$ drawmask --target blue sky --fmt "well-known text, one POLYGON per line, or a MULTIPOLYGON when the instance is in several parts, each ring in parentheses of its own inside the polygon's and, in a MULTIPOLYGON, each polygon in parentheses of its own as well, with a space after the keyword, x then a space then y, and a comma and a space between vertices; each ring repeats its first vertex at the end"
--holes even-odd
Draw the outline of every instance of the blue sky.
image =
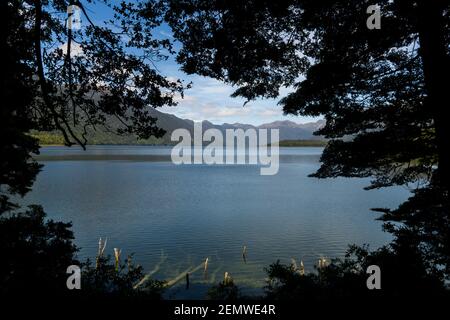
MULTIPOLYGON (((289 120, 300 123, 315 121, 320 118, 283 115, 282 108, 277 103, 279 99, 259 99, 248 103, 244 106, 245 99, 237 98, 231 98, 230 96, 234 89, 233 87, 217 80, 196 75, 188 75, 181 71, 179 65, 174 61, 174 57, 170 57, 167 61, 162 61, 157 63, 158 70, 166 77, 181 79, 187 83, 192 82, 192 88, 185 91, 184 99, 177 97, 178 105, 175 107, 166 107, 158 109, 163 112, 170 113, 182 118, 190 119, 196 121, 207 120, 217 124, 238 122, 256 125, 279 120, 289 120)), ((98 3, 96 4, 87 4, 87 10, 92 20, 96 23, 100 25, 111 16, 111 10, 104 5, 98 3)), ((170 27, 164 26, 155 30, 155 36, 163 38, 172 38, 170 27)), ((289 92, 289 88, 284 88, 280 90, 280 98, 289 92)))

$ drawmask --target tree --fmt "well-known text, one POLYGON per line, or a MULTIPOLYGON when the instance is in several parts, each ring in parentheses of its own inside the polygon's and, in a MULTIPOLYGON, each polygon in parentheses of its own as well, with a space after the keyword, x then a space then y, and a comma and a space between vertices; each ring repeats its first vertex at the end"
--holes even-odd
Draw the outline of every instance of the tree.
POLYGON ((374 177, 368 189, 407 184, 413 191, 413 196, 396 210, 380 209, 387 230, 395 233, 397 243, 417 246, 428 262, 428 271, 448 278, 450 274, 449 160, 446 145, 448 129, 444 104, 450 83, 445 80, 450 71, 450 4, 446 1, 407 0, 377 1, 381 11, 381 30, 369 30, 365 24, 369 15, 365 12, 372 2, 356 0, 338 1, 291 0, 271 1, 221 1, 191 0, 181 1, 161 0, 165 7, 165 19, 183 46, 176 56, 184 71, 218 79, 238 87, 233 95, 249 99, 278 97, 281 87, 289 87, 293 91, 279 101, 285 113, 297 115, 322 116, 326 119, 326 125, 316 133, 330 139, 322 155, 320 168, 313 176, 320 178, 337 177, 374 177))
POLYGON ((36 90, 31 81, 34 72, 31 66, 23 62, 32 60, 32 31, 26 27, 26 18, 20 16, 18 7, 14 7, 19 1, 13 5, 3 1, 0 5, 1 19, 1 49, 3 56, 0 63, 2 72, 1 83, 1 98, 2 104, 0 122, 1 155, 0 178, 0 214, 18 207, 9 200, 9 194, 17 194, 22 196, 28 192, 40 167, 31 157, 31 153, 37 153, 39 148, 37 141, 24 133, 32 129, 34 125, 30 115, 32 111, 32 103, 36 90))
POLYGON ((55 294, 67 291, 66 284, 66 270, 69 265, 79 264, 74 255, 78 248, 72 243, 73 234, 70 228, 71 224, 45 220, 45 213, 41 206, 31 206, 27 211, 14 214, 8 218, 0 217, 0 249, 2 256, 2 263, 0 267, 0 296, 31 296, 37 293, 44 293, 55 294))
MULTIPOLYGON (((157 70, 155 63, 173 52, 171 43, 166 39, 158 39, 152 35, 152 30, 160 24, 159 5, 147 6, 144 11, 139 4, 134 5, 127 2, 60 0, 10 0, 0 2, 1 43, 2 59, 0 137, 0 217, 2 264, 0 271, 0 294, 25 293, 32 289, 42 292, 46 288, 54 294, 65 288, 66 268, 77 261, 74 255, 77 249, 72 243, 73 235, 70 229, 70 224, 45 220, 44 209, 35 205, 21 212, 17 199, 29 192, 41 167, 31 156, 39 153, 38 140, 30 135, 31 130, 59 131, 63 135, 65 144, 69 146, 77 144, 84 148, 87 143, 86 134, 100 125, 110 130, 108 123, 113 118, 121 124, 115 132, 119 134, 132 133, 141 138, 164 135, 164 131, 156 126, 156 119, 150 116, 149 109, 175 105, 174 95, 182 95, 184 86, 180 80, 169 80, 157 70), (109 7, 114 17, 104 25, 96 26, 89 16, 85 5, 100 2, 109 7), (85 24, 78 30, 66 23, 68 19, 68 6, 75 6, 81 10, 85 24)), ((130 277, 140 275, 135 269, 130 277)))
POLYGON ((180 80, 173 81, 160 74, 154 63, 168 57, 164 53, 172 53, 172 44, 166 39, 160 40, 153 38, 153 29, 159 25, 158 6, 150 6, 141 11, 138 5, 130 4, 125 1, 113 6, 109 1, 100 1, 111 7, 115 17, 104 26, 98 26, 94 24, 87 13, 84 4, 79 1, 54 1, 47 4, 38 0, 34 1, 35 59, 38 80, 36 84, 40 89, 37 120, 42 120, 47 129, 57 129, 61 131, 68 145, 77 144, 85 147, 87 130, 100 125, 107 126, 107 119, 114 118, 122 124, 116 133, 134 133, 140 138, 147 138, 153 135, 159 137, 165 132, 156 126, 156 119, 150 116, 149 108, 175 105, 173 98, 176 93, 182 94, 183 87, 180 80), (64 27, 65 19, 61 20, 47 12, 52 9, 63 13, 69 6, 77 6, 82 11, 87 22, 87 27, 76 30, 64 27), (55 42, 58 46, 53 49, 45 47, 55 42), (82 130, 78 136, 74 129, 78 127, 82 130), (75 45, 78 49, 72 50, 75 45))
POLYGON ((15 1, 2 2, 2 48, 6 58, 3 62, 5 72, 2 78, 2 100, 6 107, 2 109, 3 151, 10 158, 1 169, 2 205, 4 209, 12 208, 7 203, 8 193, 23 195, 29 190, 39 167, 30 157, 31 153, 38 153, 38 145, 36 140, 25 134, 32 130, 60 131, 67 146, 78 144, 84 148, 87 142, 86 133, 100 126, 110 130, 107 123, 113 119, 121 124, 115 130, 116 134, 133 133, 139 138, 160 137, 166 132, 156 126, 156 119, 150 116, 149 108, 175 105, 174 95, 183 93, 183 83, 179 80, 170 80, 157 70, 155 63, 168 57, 173 52, 171 42, 166 39, 156 39, 151 32, 161 23, 159 5, 142 6, 124 1, 116 4, 106 1, 43 0, 15 1), (110 8, 115 17, 99 27, 93 23, 86 10, 85 3, 103 3, 110 8), (66 13, 69 6, 76 6, 84 14, 85 26, 77 30, 66 23, 69 18, 66 13))

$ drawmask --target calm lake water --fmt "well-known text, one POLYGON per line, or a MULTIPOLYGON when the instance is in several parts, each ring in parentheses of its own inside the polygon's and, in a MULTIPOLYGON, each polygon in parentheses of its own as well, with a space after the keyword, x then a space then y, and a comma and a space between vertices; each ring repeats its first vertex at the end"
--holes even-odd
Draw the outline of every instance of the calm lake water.
POLYGON ((54 147, 42 148, 39 160, 46 166, 39 175, 33 190, 24 200, 28 203, 42 204, 51 219, 72 221, 80 258, 95 257, 99 237, 108 239, 107 252, 112 254, 114 247, 121 248, 123 258, 134 252, 134 261, 141 265, 157 279, 171 280, 197 266, 209 257, 209 274, 205 281, 202 270, 192 273, 190 290, 184 289, 184 278, 167 292, 167 298, 204 298, 208 285, 221 281, 225 271, 230 273, 237 285, 243 287, 245 293, 258 293, 265 280, 264 268, 278 259, 283 263, 290 263, 292 258, 303 260, 307 270, 312 271, 319 258, 342 257, 349 244, 369 244, 373 249, 390 241, 390 235, 381 231, 381 223, 375 220, 378 214, 369 210, 374 207, 395 207, 408 197, 408 191, 402 188, 367 191, 362 189, 369 184, 369 179, 318 179, 306 177, 317 169, 322 148, 280 148, 281 161, 278 175, 261 177, 258 165, 182 165, 176 166, 170 162, 170 147, 135 146, 90 146, 86 152, 76 148, 54 147), (247 262, 242 260, 242 248, 247 245, 247 262))

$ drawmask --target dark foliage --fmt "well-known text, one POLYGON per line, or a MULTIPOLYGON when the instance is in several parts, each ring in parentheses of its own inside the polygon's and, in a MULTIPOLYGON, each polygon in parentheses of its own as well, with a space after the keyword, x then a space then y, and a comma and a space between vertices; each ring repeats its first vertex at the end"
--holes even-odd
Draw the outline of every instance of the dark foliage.
POLYGON ((153 29, 160 24, 159 7, 154 5, 142 9, 142 5, 125 2, 97 1, 44 1, 36 0, 20 8, 34 24, 34 48, 35 55, 33 61, 37 78, 35 85, 40 90, 35 100, 36 107, 35 120, 41 130, 58 130, 63 134, 66 144, 79 144, 83 146, 87 143, 87 130, 101 126, 118 134, 129 133, 143 139, 153 136, 161 137, 165 132, 156 126, 156 119, 150 115, 150 108, 175 105, 174 94, 182 94, 183 87, 180 80, 171 81, 159 73, 155 65, 158 61, 167 59, 167 54, 172 53, 172 44, 166 39, 157 39, 153 37, 153 29), (94 24, 87 13, 86 6, 93 2, 103 3, 115 17, 101 25, 94 24), (66 27, 66 15, 61 19, 59 13, 64 13, 71 4, 77 5, 83 13, 83 27, 77 30, 66 27), (114 128, 108 127, 108 122, 111 118, 120 122, 121 126, 114 128))
POLYGON ((46 293, 56 295, 62 292, 67 292, 66 283, 67 276, 66 271, 68 266, 80 263, 73 258, 77 250, 72 242, 74 234, 70 230, 71 224, 46 220, 44 210, 39 206, 30 206, 27 211, 16 213, 12 215, 0 217, 0 250, 1 254, 0 275, 0 295, 20 295, 25 296, 46 293))
POLYGON ((22 196, 29 191, 40 167, 31 157, 31 153, 38 153, 38 141, 24 134, 34 127, 31 117, 32 110, 31 106, 36 90, 32 83, 33 69, 29 64, 23 62, 32 59, 33 55, 31 50, 32 46, 31 37, 32 31, 26 27, 27 20, 21 17, 17 9, 4 0, 0 4, 0 30, 1 38, 0 47, 2 54, 0 61, 2 74, 1 79, 1 85, 0 136, 0 152, 1 156, 0 175, 0 213, 16 208, 9 198, 8 194, 17 194, 22 196))
POLYGON ((366 301, 382 297, 384 299, 405 299, 417 297, 437 298, 448 297, 448 293, 443 289, 440 278, 428 276, 425 271, 425 262, 416 248, 410 245, 399 248, 383 247, 375 251, 369 252, 367 247, 351 246, 344 259, 335 259, 328 266, 317 269, 315 273, 309 273, 302 275, 292 266, 283 265, 278 262, 271 265, 267 270, 269 279, 266 288, 267 299, 282 300, 331 301, 335 299, 356 299, 366 301), (366 270, 369 265, 378 265, 382 271, 381 282, 381 290, 368 290, 366 284, 368 276, 366 270))
POLYGON ((138 289, 133 288, 145 275, 142 267, 133 263, 130 256, 121 264, 117 267, 108 255, 107 257, 98 257, 95 264, 89 260, 84 263, 82 267, 82 281, 81 285, 82 289, 80 293, 84 299, 103 297, 116 297, 129 298, 136 297, 150 299, 161 299, 161 295, 164 289, 164 282, 152 279, 149 279, 138 289))
POLYGON ((237 300, 240 298, 242 298, 240 292, 239 288, 235 285, 233 280, 231 279, 226 280, 228 281, 223 281, 213 286, 209 289, 207 294, 207 298, 211 300, 223 300, 232 301, 237 300))

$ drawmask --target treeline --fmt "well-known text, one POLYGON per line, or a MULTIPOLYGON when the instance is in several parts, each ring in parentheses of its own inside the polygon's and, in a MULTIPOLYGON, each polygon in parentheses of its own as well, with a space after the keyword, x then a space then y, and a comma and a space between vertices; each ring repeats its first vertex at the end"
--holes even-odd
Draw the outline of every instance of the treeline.
MULTIPOLYGON (((96 132, 88 134, 88 140, 90 145, 158 145, 171 144, 171 142, 164 138, 159 138, 151 137, 147 139, 139 139, 133 135, 121 135, 106 133, 107 132, 96 131, 96 132)), ((64 145, 64 137, 58 132, 34 131, 29 134, 35 138, 39 140, 39 145, 43 146, 50 145, 64 145)))
POLYGON ((64 139, 62 135, 58 133, 48 132, 34 132, 29 135, 39 140, 39 145, 64 145, 64 139))
POLYGON ((279 146, 282 147, 325 147, 327 143, 327 141, 323 140, 284 140, 279 142, 279 146))
MULTIPOLYGON (((164 138, 158 138, 152 137, 148 139, 138 139, 137 137, 130 135, 121 136, 121 135, 110 134, 100 131, 89 135, 89 144, 92 145, 172 145, 176 143, 163 137, 164 138)), ((56 132, 34 131, 30 135, 38 140, 41 146, 56 145, 64 145, 64 138, 60 133, 56 132)), ((327 142, 324 140, 284 140, 279 142, 279 147, 325 147, 327 142)))

